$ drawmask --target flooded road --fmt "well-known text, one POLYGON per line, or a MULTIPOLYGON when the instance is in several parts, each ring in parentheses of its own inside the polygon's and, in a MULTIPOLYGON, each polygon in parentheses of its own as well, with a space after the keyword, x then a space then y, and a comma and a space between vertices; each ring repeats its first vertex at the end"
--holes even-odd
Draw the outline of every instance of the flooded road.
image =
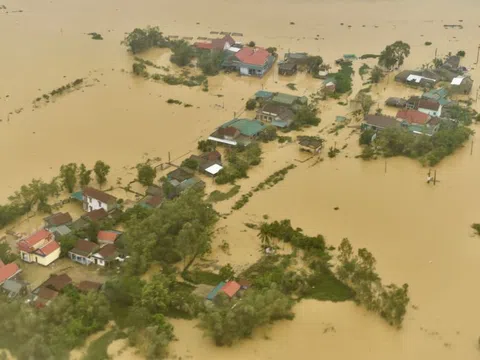
MULTIPOLYGON (((400 39, 409 43, 413 50, 404 67, 418 66, 432 60, 436 50, 439 56, 465 49, 467 55, 462 64, 469 67, 475 64, 480 34, 479 1, 463 0, 454 6, 445 0, 415 1, 280 1, 244 2, 205 0, 194 2, 149 1, 87 1, 4 0, 7 10, 0 10, 0 25, 2 53, 0 71, 0 202, 32 178, 51 179, 62 163, 75 162, 91 165, 100 158, 112 166, 109 184, 134 177, 131 167, 145 158, 175 158, 195 149, 198 140, 243 109, 246 99, 261 88, 289 92, 285 84, 295 82, 299 93, 307 95, 319 89, 321 83, 300 75, 295 78, 280 78, 272 72, 263 79, 244 79, 231 74, 209 79, 209 93, 197 88, 167 85, 136 78, 130 74, 132 59, 120 43, 125 33, 138 26, 158 25, 166 35, 210 36, 210 30, 243 32, 242 42, 255 41, 259 46, 276 46, 281 54, 290 49, 321 55, 329 64, 344 53, 378 53, 388 44, 400 39), (34 109, 31 101, 78 78, 85 78, 88 85, 34 109), (165 103, 170 97, 194 105, 189 108, 165 103), (104 41, 90 40, 89 31, 103 34, 104 41), (463 30, 444 29, 443 24, 462 24, 463 30)), ((391 330, 382 320, 351 303, 337 304, 303 301, 296 306, 296 319, 259 330, 254 337, 232 348, 215 348, 190 321, 173 321, 178 339, 172 346, 172 354, 193 359, 265 359, 318 358, 318 354, 336 359, 358 358, 363 359, 478 359, 477 345, 480 292, 475 285, 480 268, 480 239, 473 236, 469 225, 480 220, 480 205, 476 199, 480 177, 480 151, 478 133, 470 156, 470 144, 437 166, 439 184, 435 187, 424 184, 427 170, 409 159, 392 159, 385 161, 363 162, 353 158, 359 153, 355 136, 346 128, 336 137, 328 137, 328 144, 349 144, 335 159, 328 159, 312 167, 311 162, 301 163, 272 189, 256 193, 245 207, 219 222, 215 246, 225 239, 230 243, 231 255, 213 251, 220 264, 231 263, 240 269, 259 257, 256 234, 242 223, 259 221, 265 213, 272 219, 289 219, 310 234, 322 233, 334 247, 347 236, 355 247, 367 247, 378 260, 377 268, 384 282, 409 283, 411 303, 402 331, 391 330)), ((240 182, 241 194, 299 157, 296 145, 267 144, 263 163, 240 182)), ((350 110, 332 101, 321 105, 322 125, 307 132, 314 133, 333 122, 336 115, 344 115, 350 110)), ((413 92, 387 81, 372 91, 380 102, 393 93, 400 97, 413 92)), ((154 50, 144 56, 160 65, 168 65, 168 53, 154 50)), ((220 212, 227 212, 236 198, 217 205, 220 212)), ((480 83, 480 72, 475 68, 471 73, 476 85, 480 83)))

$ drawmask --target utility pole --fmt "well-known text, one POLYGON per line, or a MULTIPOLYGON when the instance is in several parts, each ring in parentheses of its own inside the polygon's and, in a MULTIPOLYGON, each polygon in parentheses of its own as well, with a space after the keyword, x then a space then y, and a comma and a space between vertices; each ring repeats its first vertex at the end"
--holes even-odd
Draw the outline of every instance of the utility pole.
POLYGON ((169 151, 168 154, 168 163, 171 164, 171 156, 169 151))
POLYGON ((435 169, 434 174, 433 184, 436 185, 437 177, 437 175, 436 177, 437 173, 435 169))
POLYGON ((473 138, 471 144, 471 148, 470 155, 474 154, 473 153, 473 148, 474 142, 473 138))
POLYGON ((480 52, 480 46, 479 44, 477 51, 477 59, 475 64, 478 64, 480 52))
POLYGON ((384 170, 386 174, 387 172, 387 161, 385 158, 385 169, 384 170))
POLYGON ((437 57, 437 52, 438 48, 435 48, 435 60, 437 57))

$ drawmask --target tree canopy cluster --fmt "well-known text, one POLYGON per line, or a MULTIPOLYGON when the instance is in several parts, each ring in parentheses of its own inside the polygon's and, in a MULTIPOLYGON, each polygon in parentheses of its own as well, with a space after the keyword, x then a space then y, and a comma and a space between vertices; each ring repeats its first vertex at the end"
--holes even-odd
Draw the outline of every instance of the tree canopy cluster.
POLYGON ((122 42, 122 44, 127 46, 132 53, 135 54, 145 51, 153 47, 169 47, 169 41, 165 38, 161 32, 158 27, 153 27, 147 26, 145 29, 135 28, 131 33, 127 34, 122 42))
POLYGON ((179 40, 171 42, 171 46, 172 54, 170 58, 171 62, 181 67, 187 66, 191 62, 195 55, 195 51, 189 43, 184 40, 179 40))
POLYGON ((383 285, 375 267, 376 261, 372 254, 366 248, 358 249, 356 256, 348 239, 343 239, 341 244, 338 249, 339 253, 338 256, 339 264, 336 272, 340 280, 346 282, 356 293, 355 300, 359 303, 363 305, 369 310, 377 312, 393 326, 400 327, 404 319, 409 301, 408 292, 408 285, 405 284, 400 287, 394 284, 383 285))
POLYGON ((405 58, 410 55, 410 45, 401 41, 397 41, 392 44, 387 46, 381 53, 378 59, 378 64, 390 70, 391 69, 403 65, 405 58))
POLYGON ((213 76, 218 74, 222 68, 222 64, 224 60, 224 53, 221 51, 214 50, 210 51, 203 51, 198 58, 197 66, 201 69, 204 75, 209 76, 213 76))
POLYGON ((341 69, 337 73, 333 74, 336 82, 335 88, 335 92, 339 94, 343 94, 349 92, 352 88, 352 76, 354 72, 351 63, 347 62, 341 63, 341 69))
POLYGON ((261 156, 262 152, 258 143, 252 143, 246 146, 237 146, 228 150, 226 157, 227 163, 219 173, 215 179, 216 184, 234 183, 236 179, 244 178, 247 177, 247 172, 249 167, 258 165, 261 161, 261 156))
POLYGON ((304 105, 299 108, 295 113, 294 120, 291 126, 292 128, 297 129, 306 126, 316 126, 320 123, 320 119, 317 115, 317 108, 313 105, 304 105))
POLYGON ((451 154, 457 149, 461 147, 464 143, 473 133, 471 129, 451 121, 442 124, 439 131, 432 136, 420 135, 414 134, 406 129, 400 128, 386 129, 378 133, 375 139, 374 144, 370 144, 374 132, 367 130, 360 137, 360 144, 368 144, 363 150, 363 157, 368 159, 378 153, 386 157, 403 156, 419 159, 424 164, 431 166, 438 164, 443 158, 451 154))

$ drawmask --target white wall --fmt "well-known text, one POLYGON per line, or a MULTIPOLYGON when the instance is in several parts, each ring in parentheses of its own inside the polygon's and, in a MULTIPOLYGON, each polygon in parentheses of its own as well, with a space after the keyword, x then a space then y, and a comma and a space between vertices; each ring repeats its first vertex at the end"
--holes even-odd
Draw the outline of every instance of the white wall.
POLYGON ((442 106, 440 105, 438 110, 437 111, 426 109, 420 108, 417 110, 423 113, 427 114, 431 116, 437 117, 441 116, 442 106))
POLYGON ((108 205, 96 199, 84 195, 84 205, 85 203, 85 198, 86 200, 86 205, 84 209, 85 211, 89 212, 95 210, 101 209, 102 208, 106 211, 108 211, 108 205))
POLYGON ((56 260, 60 257, 60 253, 61 249, 59 248, 57 249, 47 256, 43 257, 35 254, 31 254, 35 257, 36 257, 38 264, 45 266, 47 266, 56 260))

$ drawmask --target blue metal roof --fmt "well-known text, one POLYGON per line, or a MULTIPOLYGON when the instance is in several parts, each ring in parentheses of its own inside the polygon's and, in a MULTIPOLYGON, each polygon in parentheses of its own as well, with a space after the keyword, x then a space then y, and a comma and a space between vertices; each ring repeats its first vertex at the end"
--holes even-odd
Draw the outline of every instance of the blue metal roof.
POLYGON ((207 295, 207 299, 209 300, 213 300, 226 283, 222 281, 207 295))
POLYGON ((81 191, 77 191, 79 192, 75 192, 71 194, 71 198, 81 201, 83 201, 83 192, 81 191))
POLYGON ((273 94, 273 93, 268 91, 260 90, 255 93, 255 97, 258 98, 270 98, 273 94))

